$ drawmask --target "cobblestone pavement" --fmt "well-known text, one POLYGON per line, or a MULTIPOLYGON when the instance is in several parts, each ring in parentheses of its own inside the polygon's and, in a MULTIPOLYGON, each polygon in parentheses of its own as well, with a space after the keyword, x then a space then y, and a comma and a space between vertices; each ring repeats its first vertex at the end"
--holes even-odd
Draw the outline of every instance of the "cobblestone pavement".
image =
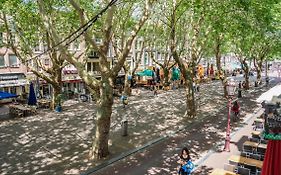
MULTIPOLYGON (((177 174, 177 165, 178 155, 182 147, 187 146, 190 150, 192 159, 195 163, 200 165, 194 174, 203 175, 209 174, 216 166, 211 165, 217 165, 217 167, 221 167, 226 162, 227 158, 220 160, 220 157, 211 157, 206 161, 202 160, 209 152, 211 150, 215 149, 214 152, 219 153, 223 146, 227 120, 227 107, 219 108, 219 112, 207 113, 206 118, 194 122, 188 127, 175 135, 164 140, 163 141, 133 155, 119 161, 98 171, 88 174, 103 175, 110 175, 114 174, 127 175, 152 175, 157 174, 166 175, 177 174)), ((244 97, 239 100, 243 113, 244 119, 232 124, 232 132, 240 130, 246 126, 248 126, 246 130, 250 129, 248 125, 253 123, 249 118, 253 113, 260 109, 260 105, 256 103, 255 99, 259 97, 261 94, 271 87, 259 87, 244 93, 244 97)), ((237 135, 234 143, 236 146, 241 145, 244 138, 237 138, 242 135, 237 135)), ((276 82, 272 82, 272 86, 277 83, 276 82)), ((237 148, 234 150, 237 151, 237 148)))
MULTIPOLYGON (((52 112, 48 110, 41 110, 38 115, 30 117, 0 122, 0 136, 1 140, 0 145, 0 174, 63 174, 78 174, 100 163, 89 161, 87 156, 94 128, 94 120, 95 105, 90 103, 80 103, 76 101, 69 101, 64 104, 64 112, 60 113, 52 112)), ((189 138, 189 143, 193 145, 192 151, 195 159, 202 153, 195 150, 199 147, 203 152, 211 146, 214 140, 221 139, 225 117, 219 109, 226 104, 226 100, 221 100, 222 90, 220 82, 216 81, 209 84, 202 85, 200 94, 196 94, 200 106, 198 122, 191 122, 191 120, 183 117, 186 108, 183 89, 165 92, 161 92, 157 97, 153 96, 153 92, 142 89, 140 97, 132 96, 129 100, 129 104, 127 108, 123 109, 117 98, 114 107, 112 119, 110 141, 109 139, 111 155, 107 158, 112 158, 124 152, 141 146, 151 140, 156 139, 166 134, 190 125, 195 127, 194 129, 182 132, 178 134, 174 141, 168 141, 165 147, 169 146, 168 150, 163 149, 163 151, 170 151, 166 158, 172 160, 175 156, 171 155, 171 149, 175 153, 186 143, 178 144, 174 144, 178 141, 188 141, 184 138, 189 138), (129 136, 125 137, 121 137, 121 122, 124 116, 129 120, 129 136), (207 117, 204 122, 200 122, 200 118, 207 117), (204 140, 204 147, 201 147, 202 141, 204 140)), ((174 166, 170 162, 170 166, 165 166, 163 169, 172 170, 174 166)), ((154 170, 153 166, 147 165, 147 173, 154 170)), ((140 154, 145 155, 146 151, 140 154)))

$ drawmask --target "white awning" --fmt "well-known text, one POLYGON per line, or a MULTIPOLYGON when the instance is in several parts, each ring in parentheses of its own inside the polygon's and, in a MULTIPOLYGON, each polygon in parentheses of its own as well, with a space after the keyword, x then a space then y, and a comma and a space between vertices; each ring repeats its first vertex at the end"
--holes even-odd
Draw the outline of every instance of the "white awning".
POLYGON ((260 103, 264 101, 268 101, 268 102, 272 100, 273 96, 279 96, 281 93, 281 85, 278 85, 274 87, 269 90, 261 95, 256 101, 260 103))

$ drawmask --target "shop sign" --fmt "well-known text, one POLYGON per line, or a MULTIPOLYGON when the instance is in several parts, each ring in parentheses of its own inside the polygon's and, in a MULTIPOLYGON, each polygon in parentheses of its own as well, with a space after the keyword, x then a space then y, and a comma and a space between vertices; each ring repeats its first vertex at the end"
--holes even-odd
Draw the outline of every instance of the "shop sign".
POLYGON ((66 74, 78 74, 78 71, 76 70, 63 70, 63 73, 66 74))
POLYGON ((0 81, 4 81, 13 80, 18 80, 18 76, 0 76, 0 81))
POLYGON ((0 87, 6 87, 19 86, 23 86, 27 84, 29 84, 27 80, 10 80, 8 81, 0 81, 0 87))

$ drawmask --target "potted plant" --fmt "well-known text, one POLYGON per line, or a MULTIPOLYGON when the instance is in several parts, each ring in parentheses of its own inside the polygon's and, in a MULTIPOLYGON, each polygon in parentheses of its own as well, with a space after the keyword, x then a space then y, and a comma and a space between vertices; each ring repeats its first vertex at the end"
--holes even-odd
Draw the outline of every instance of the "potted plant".
POLYGON ((62 94, 59 94, 55 100, 55 111, 57 112, 61 112, 62 111, 62 107, 61 102, 62 104, 62 94))

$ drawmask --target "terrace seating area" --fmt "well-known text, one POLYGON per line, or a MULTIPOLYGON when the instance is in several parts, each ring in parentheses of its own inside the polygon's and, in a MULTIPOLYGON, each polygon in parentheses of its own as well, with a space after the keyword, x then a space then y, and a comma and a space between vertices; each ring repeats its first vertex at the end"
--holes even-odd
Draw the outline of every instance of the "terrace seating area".
POLYGON ((232 155, 228 158, 228 162, 224 162, 224 169, 216 169, 210 174, 213 175, 237 175, 235 174, 244 175, 260 175, 261 173, 264 158, 267 147, 267 140, 263 139, 262 134, 264 127, 264 122, 262 118, 257 118, 256 120, 255 118, 253 125, 253 129, 251 133, 251 137, 248 138, 243 144, 242 149, 239 155, 232 155))

